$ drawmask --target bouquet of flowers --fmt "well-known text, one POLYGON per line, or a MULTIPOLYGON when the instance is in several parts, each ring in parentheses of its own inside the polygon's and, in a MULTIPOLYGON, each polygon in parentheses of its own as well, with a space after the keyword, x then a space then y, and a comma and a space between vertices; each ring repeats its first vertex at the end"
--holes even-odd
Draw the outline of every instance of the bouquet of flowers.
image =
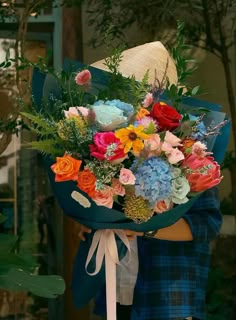
MULTIPOLYGON (((181 97, 190 95, 187 88, 181 88, 169 83, 168 78, 163 77, 163 81, 156 80, 149 85, 148 71, 140 82, 133 77, 123 77, 118 71, 118 62, 122 59, 120 55, 115 58, 105 62, 112 72, 108 73, 87 66, 75 72, 54 74, 41 79, 37 69, 33 79, 34 99, 36 103, 39 87, 44 87, 41 104, 35 103, 35 111, 22 114, 32 121, 32 130, 37 133, 39 140, 32 143, 33 147, 48 155, 46 162, 54 191, 64 212, 76 220, 94 229, 130 229, 138 231, 147 231, 171 225, 181 217, 192 205, 200 193, 220 183, 221 179, 220 166, 207 146, 209 137, 217 136, 226 122, 205 124, 205 118, 213 115, 212 111, 201 108, 186 108, 181 97), (173 97, 173 87, 179 99, 173 97), (100 85, 105 78, 105 85, 100 85)), ((75 264, 76 274, 72 284, 77 292, 83 282, 80 277, 86 278, 86 284, 91 281, 83 268, 92 238, 80 247, 80 262, 75 264)), ((83 291, 82 296, 75 292, 77 305, 84 305, 95 293, 83 291)), ((97 283, 95 277, 89 277, 94 278, 92 286, 95 291, 103 283, 100 277, 97 283)), ((115 240, 119 243, 120 233, 117 231, 115 240)))

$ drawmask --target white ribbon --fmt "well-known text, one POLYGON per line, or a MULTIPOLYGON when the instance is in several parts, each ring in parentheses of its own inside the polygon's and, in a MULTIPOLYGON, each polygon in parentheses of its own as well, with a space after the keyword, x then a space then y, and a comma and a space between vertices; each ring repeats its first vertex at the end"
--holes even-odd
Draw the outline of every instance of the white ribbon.
POLYGON ((123 230, 115 229, 112 230, 108 229, 103 230, 97 230, 94 234, 92 242, 88 254, 85 267, 86 271, 89 275, 96 275, 100 270, 105 256, 105 268, 106 290, 107 319, 108 320, 116 320, 116 264, 120 264, 118 254, 115 236, 116 235, 118 236, 127 248, 130 254, 130 246, 129 241, 125 234, 123 230), (97 248, 96 259, 96 264, 94 272, 90 273, 86 270, 94 254, 97 248))

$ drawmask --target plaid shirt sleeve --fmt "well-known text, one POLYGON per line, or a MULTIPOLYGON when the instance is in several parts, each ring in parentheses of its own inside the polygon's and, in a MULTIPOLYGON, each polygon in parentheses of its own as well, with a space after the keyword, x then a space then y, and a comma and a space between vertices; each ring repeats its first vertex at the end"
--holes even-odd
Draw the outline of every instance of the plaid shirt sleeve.
POLYGON ((204 192, 195 203, 191 209, 185 214, 183 218, 187 221, 191 229, 194 241, 207 242, 213 240, 219 232, 222 222, 222 218, 220 210, 220 206, 218 193, 218 189, 215 187, 204 192))

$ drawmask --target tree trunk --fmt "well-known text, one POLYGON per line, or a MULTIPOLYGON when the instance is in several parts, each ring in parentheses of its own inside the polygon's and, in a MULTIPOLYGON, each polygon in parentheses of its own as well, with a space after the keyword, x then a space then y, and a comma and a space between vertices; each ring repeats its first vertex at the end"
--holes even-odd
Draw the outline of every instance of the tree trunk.
MULTIPOLYGON (((228 55, 228 53, 225 48, 222 53, 222 61, 224 68, 224 70, 226 81, 227 92, 230 109, 231 115, 231 120, 233 137, 234 149, 236 152, 236 108, 235 97, 233 88, 232 75, 231 77, 230 63, 228 55)), ((233 205, 236 209, 236 164, 232 164, 232 168, 230 169, 231 177, 232 197, 232 201, 233 205)))

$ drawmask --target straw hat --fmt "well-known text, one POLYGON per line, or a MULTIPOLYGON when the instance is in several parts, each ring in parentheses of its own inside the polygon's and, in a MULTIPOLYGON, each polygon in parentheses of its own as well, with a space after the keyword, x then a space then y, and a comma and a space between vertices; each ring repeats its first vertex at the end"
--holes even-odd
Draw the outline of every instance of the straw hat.
MULTIPOLYGON (((156 76, 159 81, 161 81, 166 71, 166 75, 171 83, 177 84, 177 73, 175 63, 162 43, 158 41, 147 43, 142 45, 123 51, 122 56, 122 60, 119 66, 119 71, 126 77, 134 75, 137 80, 141 81, 147 70, 149 70, 149 82, 151 85, 154 81, 156 76)), ((108 70, 108 68, 104 65, 105 59, 98 61, 93 63, 92 66, 103 70, 108 70)))

